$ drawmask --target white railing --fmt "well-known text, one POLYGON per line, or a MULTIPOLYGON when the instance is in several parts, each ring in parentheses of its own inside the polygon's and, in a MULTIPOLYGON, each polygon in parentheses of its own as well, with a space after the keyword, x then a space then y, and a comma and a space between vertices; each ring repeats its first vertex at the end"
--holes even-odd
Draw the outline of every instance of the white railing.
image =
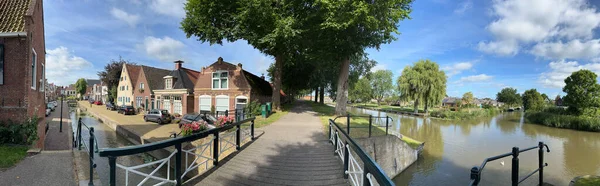
POLYGON ((182 150, 184 154, 185 158, 185 170, 182 175, 181 178, 183 179, 186 174, 191 171, 204 164, 205 166, 205 170, 208 170, 209 166, 208 161, 212 161, 214 160, 212 156, 212 144, 214 140, 214 136, 211 140, 194 148, 186 150, 182 150), (190 163, 188 158, 190 155, 196 158, 190 163), (208 150, 209 155, 207 157, 204 153, 208 150), (200 150, 199 154, 195 152, 199 149, 201 149, 200 150))
POLYGON ((348 170, 344 172, 350 177, 351 183, 355 186, 362 186, 364 181, 362 177, 363 173, 364 173, 361 167, 356 160, 352 154, 352 151, 348 145, 346 145, 347 150, 348 150, 349 163, 348 170))
POLYGON ((373 178, 371 173, 367 173, 367 180, 369 184, 369 185, 374 186, 380 185, 376 182, 374 182, 373 178))
POLYGON ((343 142, 340 138, 338 132, 335 133, 337 141, 336 144, 337 142, 337 147, 336 151, 338 154, 338 155, 342 161, 343 164, 344 162, 344 146, 345 146, 343 142))
POLYGON ((329 125, 330 129, 330 136, 329 134, 330 138, 329 141, 330 139, 331 143, 334 144, 335 143, 335 139, 334 138, 335 132, 332 127, 333 126, 329 125))
POLYGON ((117 163, 116 166, 125 170, 126 171, 125 178, 125 185, 127 186, 129 183, 129 172, 131 172, 141 176, 146 177, 138 184, 136 185, 140 186, 145 184, 149 179, 153 179, 160 182, 154 185, 162 185, 168 183, 176 183, 176 180, 171 180, 170 175, 170 159, 177 153, 175 152, 172 153, 167 157, 159 160, 147 163, 140 165, 128 167, 117 163), (154 176, 166 163, 167 165, 167 171, 166 178, 162 178, 160 177, 154 176), (147 174, 138 170, 136 169, 138 169, 151 166, 158 164, 159 164, 151 173, 147 174))
POLYGON ((231 148, 236 147, 236 141, 235 143, 236 137, 236 133, 238 129, 237 129, 233 132, 231 132, 223 135, 219 137, 219 153, 222 153, 230 149, 231 148))
POLYGON ((243 142, 248 139, 252 137, 251 132, 251 128, 249 127, 245 127, 247 128, 242 128, 241 131, 242 132, 241 141, 243 142))

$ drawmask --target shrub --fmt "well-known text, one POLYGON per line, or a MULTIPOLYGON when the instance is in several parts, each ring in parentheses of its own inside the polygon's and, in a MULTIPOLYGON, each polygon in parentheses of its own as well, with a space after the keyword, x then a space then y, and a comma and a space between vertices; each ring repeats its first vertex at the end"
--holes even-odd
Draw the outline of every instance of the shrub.
POLYGON ((447 119, 470 119, 478 117, 486 117, 493 116, 501 112, 500 111, 500 110, 496 108, 491 108, 489 109, 480 109, 468 111, 467 109, 461 111, 443 110, 438 110, 430 112, 430 116, 435 117, 447 119))
POLYGON ((17 123, 10 120, 4 123, 0 123, 0 144, 14 144, 29 145, 33 143, 34 141, 38 139, 37 131, 37 127, 39 119, 37 118, 31 118, 21 123, 17 123))
POLYGON ((249 113, 253 116, 259 116, 261 113, 260 106, 262 105, 258 102, 256 101, 252 101, 247 105, 246 109, 247 108, 249 113))
POLYGON ((588 131, 600 132, 600 121, 597 117, 581 116, 570 115, 553 113, 551 112, 544 111, 542 112, 536 112, 526 113, 525 117, 527 122, 537 124, 543 125, 551 127, 564 128, 579 130, 588 131))

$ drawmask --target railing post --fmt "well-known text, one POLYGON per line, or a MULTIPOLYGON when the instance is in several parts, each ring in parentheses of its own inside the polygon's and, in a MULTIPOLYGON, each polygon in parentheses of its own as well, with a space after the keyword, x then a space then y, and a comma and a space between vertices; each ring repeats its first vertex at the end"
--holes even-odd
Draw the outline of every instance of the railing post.
POLYGON ((389 120, 391 118, 388 116, 386 116, 386 135, 388 135, 389 120))
POLYGON ((473 180, 474 180, 473 185, 475 185, 475 186, 479 184, 480 180, 480 175, 479 168, 477 167, 473 167, 471 170, 470 179, 473 180))
POLYGON ((216 166, 218 165, 219 146, 219 133, 217 130, 214 135, 213 146, 213 165, 216 166))
POLYGON ((82 138, 81 136, 82 122, 80 117, 78 120, 77 136, 77 140, 78 150, 82 150, 81 149, 82 143, 81 145, 82 138))
POLYGON ((363 171, 362 185, 365 186, 370 186, 370 182, 368 180, 368 173, 365 168, 363 171))
POLYGON ((109 185, 112 186, 116 186, 116 157, 110 156, 108 157, 109 163, 109 185))
POLYGON ((328 136, 328 140, 331 141, 331 136, 332 138, 331 134, 332 130, 331 121, 329 121, 329 123, 328 130, 329 128, 328 136))
POLYGON ((517 147, 513 147, 512 152, 512 157, 513 155, 512 162, 511 178, 512 184, 513 186, 517 186, 519 181, 519 157, 518 159, 519 153, 519 148, 517 147))
POLYGON ((88 185, 91 186, 93 186, 93 169, 95 168, 94 157, 94 128, 92 127, 90 127, 89 132, 90 137, 89 138, 89 177, 89 181, 88 185))
POLYGON ((181 158, 182 152, 181 152, 182 150, 181 143, 176 143, 178 144, 175 144, 176 151, 175 158, 175 168, 174 172, 176 183, 177 186, 181 186, 182 182, 181 179, 182 175, 181 166, 181 162, 182 156, 181 158))
POLYGON ((369 132, 368 136, 370 139, 372 132, 372 115, 369 115, 369 127, 368 132, 369 132))
POLYGON ((346 143, 344 143, 344 158, 343 156, 344 162, 343 160, 344 166, 343 164, 344 168, 344 178, 347 179, 348 177, 349 161, 349 157, 348 144, 346 143))
POLYGON ((347 134, 350 135, 350 115, 348 112, 347 117, 347 134))
POLYGON ((543 153, 544 153, 543 149, 544 147, 544 143, 540 141, 538 145, 539 148, 538 153, 539 173, 538 171, 539 177, 539 185, 543 185, 543 172, 544 166, 543 161, 544 163, 544 157, 543 153))
POLYGON ((225 116, 228 117, 228 114, 229 110, 225 110, 225 116))
POLYGON ((338 137, 337 132, 338 134, 337 130, 336 133, 334 135, 334 155, 338 154, 337 153, 336 151, 338 150, 338 139, 339 141, 338 137))
POLYGON ((250 130, 251 134, 251 140, 255 140, 254 133, 254 120, 252 120, 251 123, 251 132, 250 130))
POLYGON ((237 125, 236 128, 236 150, 240 150, 241 148, 241 129, 240 125, 237 125))

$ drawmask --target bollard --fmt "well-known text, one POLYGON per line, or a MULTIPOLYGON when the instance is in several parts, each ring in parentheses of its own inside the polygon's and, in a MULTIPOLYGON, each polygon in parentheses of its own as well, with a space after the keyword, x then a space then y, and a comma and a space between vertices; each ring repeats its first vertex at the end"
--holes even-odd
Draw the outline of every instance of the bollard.
POLYGON ((519 174, 518 176, 519 170, 519 158, 518 160, 519 152, 519 148, 517 147, 513 147, 512 152, 512 157, 513 155, 512 161, 511 180, 513 186, 517 186, 519 181, 519 174))

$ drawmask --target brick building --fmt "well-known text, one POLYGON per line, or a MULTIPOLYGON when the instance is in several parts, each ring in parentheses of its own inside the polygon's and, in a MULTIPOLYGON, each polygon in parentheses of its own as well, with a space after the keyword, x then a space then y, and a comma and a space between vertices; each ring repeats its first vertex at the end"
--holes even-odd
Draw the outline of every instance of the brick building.
POLYGON ((154 91, 157 90, 164 89, 165 84, 163 78, 172 72, 169 70, 162 69, 141 65, 139 75, 133 87, 133 96, 135 99, 134 106, 137 108, 142 108, 146 110, 158 108, 155 102, 155 95, 154 91))
POLYGON ((122 70, 120 80, 117 89, 117 96, 116 105, 120 106, 125 105, 131 106, 134 105, 134 99, 133 95, 134 91, 134 85, 137 81, 141 67, 137 65, 125 64, 124 64, 122 68, 122 70))
POLYGON ((155 101, 159 108, 167 110, 171 113, 183 115, 194 111, 194 84, 197 80, 200 72, 186 68, 182 67, 183 61, 175 61, 175 69, 168 74, 169 75, 163 77, 164 89, 155 89, 154 92, 156 97, 155 101))
POLYGON ((44 29, 43 6, 42 0, 4 0, 0 2, 0 114, 0 120, 24 121, 28 118, 39 117, 38 130, 39 139, 36 146, 43 149, 44 134, 45 112, 45 81, 45 52, 44 29))

